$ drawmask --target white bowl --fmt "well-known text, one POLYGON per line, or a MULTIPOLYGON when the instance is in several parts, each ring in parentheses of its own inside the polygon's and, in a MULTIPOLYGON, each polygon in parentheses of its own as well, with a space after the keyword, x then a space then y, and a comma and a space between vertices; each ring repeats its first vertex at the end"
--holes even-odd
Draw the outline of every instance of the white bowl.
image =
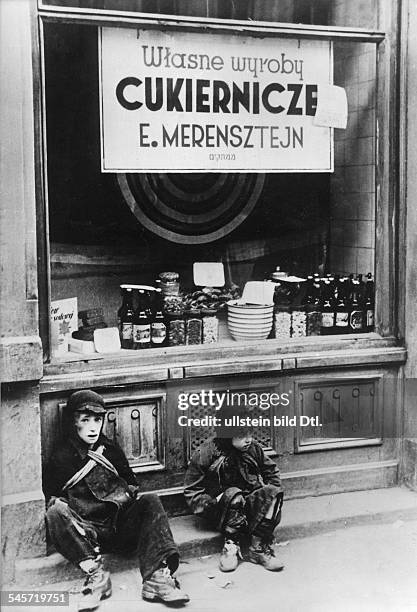
POLYGON ((228 328, 233 330, 240 331, 256 332, 257 331, 264 331, 272 328, 272 322, 269 323, 265 325, 237 325, 230 323, 228 324, 228 328))
POLYGON ((268 332, 272 329, 272 326, 267 327, 258 329, 242 328, 230 328, 229 326, 229 330, 235 332, 233 333, 238 333, 252 335, 261 334, 267 332, 268 332))
POLYGON ((232 300, 227 303, 228 309, 228 313, 238 314, 255 315, 268 314, 272 314, 274 306, 272 305, 259 305, 242 303, 241 301, 237 300, 232 300))
POLYGON ((234 325, 242 326, 251 325, 268 325, 272 324, 274 318, 270 317, 269 318, 261 319, 234 319, 228 318, 228 323, 234 325))
POLYGON ((234 325, 229 323, 228 326, 229 330, 239 331, 246 332, 244 331, 253 332, 257 332, 257 331, 261 332, 272 329, 272 324, 270 323, 266 325, 248 325, 244 326, 240 325, 234 325))
POLYGON ((243 321, 257 321, 272 320, 273 316, 273 313, 259 314, 254 314, 250 315, 242 313, 241 315, 240 313, 228 312, 228 320, 243 321))
POLYGON ((236 340, 263 340, 268 338, 270 332, 265 332, 261 334, 258 333, 253 335, 248 335, 243 333, 239 333, 230 331, 231 336, 236 340))

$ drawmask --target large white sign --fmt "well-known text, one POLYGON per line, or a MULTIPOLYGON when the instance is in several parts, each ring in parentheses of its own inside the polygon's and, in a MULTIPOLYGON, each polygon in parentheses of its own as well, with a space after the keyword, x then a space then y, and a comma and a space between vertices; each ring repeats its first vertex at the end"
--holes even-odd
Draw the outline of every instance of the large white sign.
POLYGON ((100 95, 102 172, 190 172, 194 171, 273 172, 328 172, 333 170, 333 128, 314 125, 318 85, 332 83, 332 47, 329 41, 297 40, 273 37, 260 39, 247 36, 215 33, 193 33, 115 28, 102 28, 99 34, 100 60, 100 95))

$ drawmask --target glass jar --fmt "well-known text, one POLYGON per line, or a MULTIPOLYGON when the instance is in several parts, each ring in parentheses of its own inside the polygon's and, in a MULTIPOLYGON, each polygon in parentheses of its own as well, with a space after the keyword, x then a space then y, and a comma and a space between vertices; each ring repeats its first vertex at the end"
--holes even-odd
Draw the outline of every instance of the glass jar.
POLYGON ((179 274, 176 272, 163 272, 159 274, 160 283, 160 287, 164 296, 178 296, 180 287, 179 282, 179 274))
POLYGON ((305 310, 301 309, 293 309, 291 315, 291 337, 302 337, 306 336, 306 314, 305 310))
POLYGON ((307 308, 306 313, 306 336, 315 336, 320 335, 321 321, 321 313, 317 308, 311 307, 312 308, 307 308))
POLYGON ((191 310, 187 312, 186 323, 186 345, 192 345, 201 344, 202 340, 202 319, 201 314, 199 310, 191 310))
POLYGON ((180 312, 184 312, 184 301, 182 295, 167 295, 163 297, 163 309, 166 314, 180 312))
POLYGON ((179 312, 175 313, 169 313, 168 318, 168 340, 169 346, 174 346, 185 345, 186 333, 185 318, 183 312, 179 312))
POLYGON ((275 338, 284 340, 291 338, 291 314, 287 307, 279 307, 279 306, 275 308, 274 323, 274 330, 275 338))
POLYGON ((207 344, 214 343, 218 342, 219 328, 219 320, 217 316, 217 313, 212 310, 207 309, 202 311, 203 321, 202 319, 203 327, 202 334, 203 332, 202 340, 203 344, 207 344))

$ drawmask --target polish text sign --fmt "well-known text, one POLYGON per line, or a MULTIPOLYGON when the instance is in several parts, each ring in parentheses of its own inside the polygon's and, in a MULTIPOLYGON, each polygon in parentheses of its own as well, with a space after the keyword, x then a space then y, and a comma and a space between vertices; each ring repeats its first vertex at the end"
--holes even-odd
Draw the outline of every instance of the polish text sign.
POLYGON ((333 168, 333 135, 332 128, 314 125, 318 85, 332 83, 332 46, 330 41, 297 40, 284 38, 255 38, 241 35, 128 29, 124 28, 103 28, 99 31, 100 75, 101 158, 103 172, 331 172, 333 168))

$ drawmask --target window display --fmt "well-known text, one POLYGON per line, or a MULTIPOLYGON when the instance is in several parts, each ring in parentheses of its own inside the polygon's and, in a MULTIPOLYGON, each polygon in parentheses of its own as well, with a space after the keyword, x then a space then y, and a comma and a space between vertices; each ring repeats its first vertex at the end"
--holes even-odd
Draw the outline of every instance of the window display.
MULTIPOLYGON (((45 23, 45 87, 51 283, 51 300, 78 298, 79 326, 72 339, 92 343, 95 329, 105 326, 119 329, 122 353, 143 348, 185 347, 253 341, 261 338, 284 342, 311 336, 372 332, 374 328, 375 173, 376 69, 376 45, 369 43, 333 42, 333 82, 346 91, 349 112, 346 130, 332 129, 334 172, 248 173, 219 172, 116 174, 100 172, 98 27, 90 25, 45 23), (271 325, 267 331, 265 319, 237 322, 231 310, 249 281, 275 283, 271 325), (225 281, 222 287, 196 286, 193 279, 193 267, 196 262, 217 262, 223 265, 225 281)), ((84 354, 93 345, 71 345, 84 354)))

